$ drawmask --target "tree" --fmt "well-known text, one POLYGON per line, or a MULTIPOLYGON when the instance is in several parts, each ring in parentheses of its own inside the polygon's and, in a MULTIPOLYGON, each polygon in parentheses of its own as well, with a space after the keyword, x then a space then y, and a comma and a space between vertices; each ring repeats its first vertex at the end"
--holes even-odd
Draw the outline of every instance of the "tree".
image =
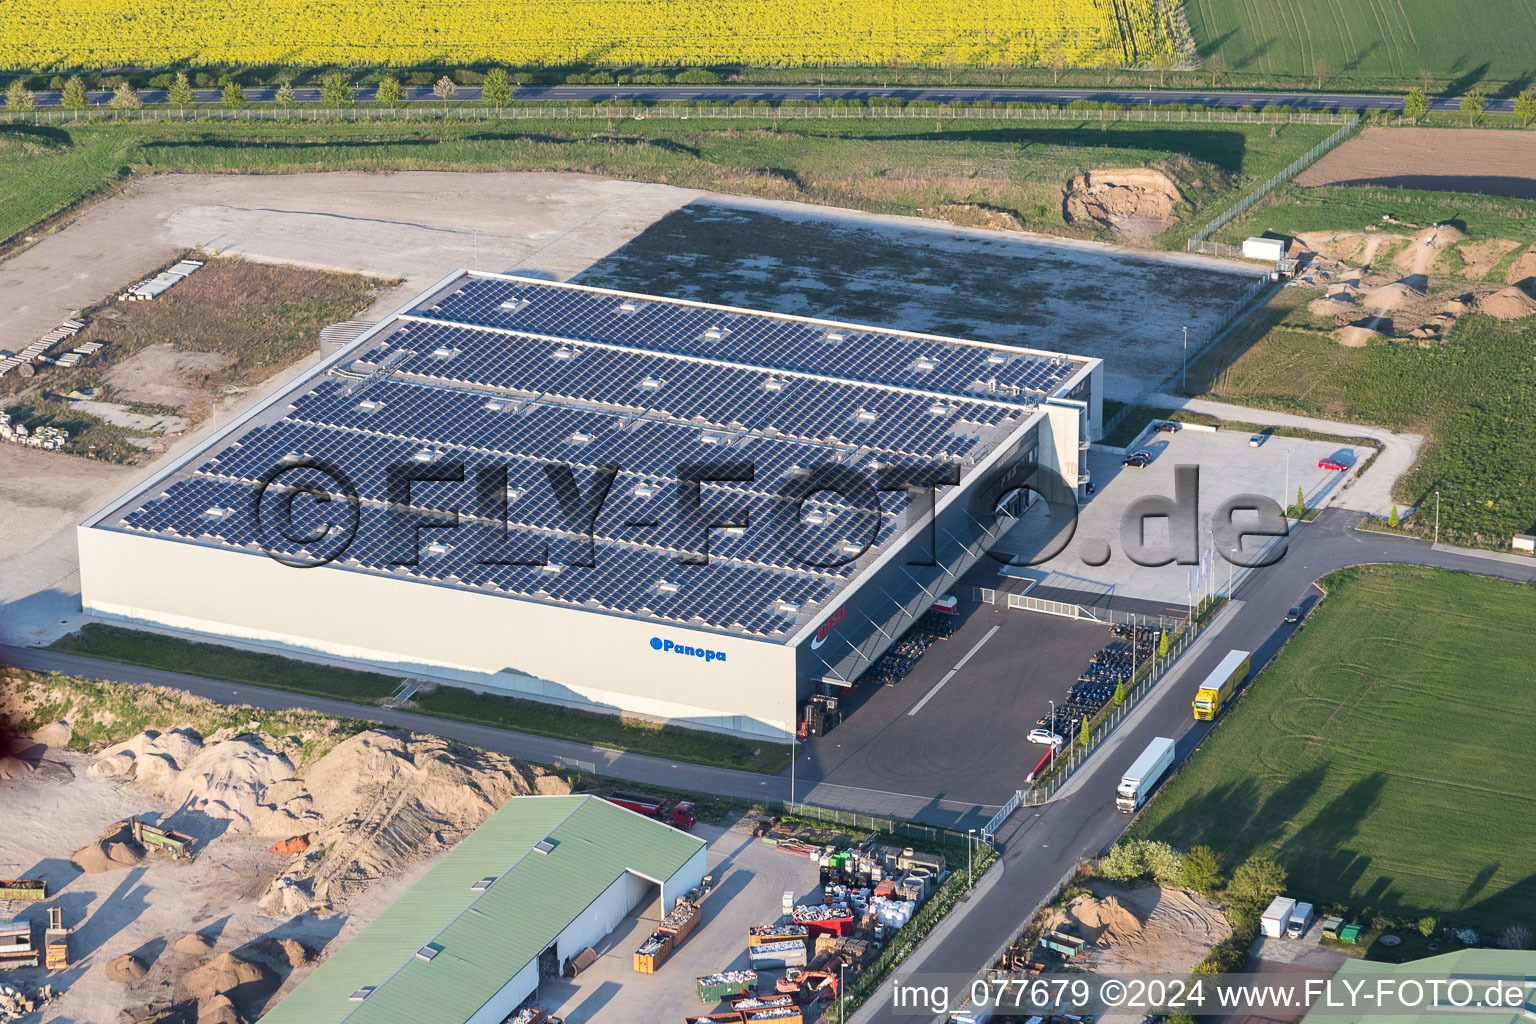
POLYGON ((1536 87, 1527 87, 1518 94, 1514 102, 1514 112, 1520 119, 1522 126, 1528 126, 1536 117, 1536 87))
POLYGON ((1460 111, 1469 116, 1469 125, 1477 122, 1483 114, 1486 97, 1485 91, 1480 88, 1474 88, 1462 96, 1459 105, 1460 111))
POLYGON ((178 72, 173 81, 167 89, 167 102, 181 110, 195 102, 195 94, 187 76, 186 72, 178 72))
POLYGON ((1060 73, 1069 65, 1059 40, 1053 40, 1048 46, 1045 55, 1045 66, 1051 70, 1053 77, 1053 84, 1059 84, 1060 73))
POLYGON ((1099 864, 1097 870, 1102 877, 1114 881, 1126 881, 1148 877, 1165 884, 1179 885, 1183 876, 1183 858, 1166 843, 1131 838, 1117 843, 1099 864))
POLYGON ((277 88, 275 94, 275 100, 278 106, 286 109, 292 107, 296 101, 294 88, 290 82, 284 81, 277 88))
POLYGON ((1397 505, 1394 502, 1389 513, 1388 523, 1389 527, 1396 529, 1400 526, 1400 518, 1397 505))
POLYGON ((1323 58, 1319 57, 1313 60, 1313 72, 1317 82, 1316 88, 1320 91, 1327 76, 1328 72, 1328 64, 1323 58))
POLYGON ((1505 929, 1501 942, 1503 948, 1511 950, 1526 950, 1531 948, 1531 932, 1527 927, 1519 925, 1510 925, 1505 929))
POLYGON ((1126 697, 1124 682, 1125 681, 1121 680, 1117 682, 1113 698, 1113 704, 1117 707, 1123 705, 1126 697))
POLYGON ((1099 70, 1104 74, 1106 86, 1110 84, 1113 76, 1119 66, 1111 54, 1106 53, 1100 60, 1097 65, 1099 70))
POLYGON ((1292 509, 1292 518, 1299 519, 1303 517, 1306 511, 1306 507, 1303 488, 1298 486, 1296 501, 1292 509))
POLYGON ((88 98, 83 80, 77 75, 73 75, 65 82, 62 92, 61 102, 64 108, 77 112, 88 107, 88 98))
POLYGON ((6 90, 6 111, 29 111, 34 109, 36 105, 35 95, 25 87, 24 81, 18 78, 12 81, 6 90))
POLYGON ((1214 893, 1220 886, 1222 881, 1220 860, 1210 846, 1199 845, 1186 852, 1182 860, 1182 883, 1187 887, 1206 894, 1214 893))
POLYGON ((247 102, 244 90, 233 80, 225 84, 222 90, 221 102, 224 107, 230 109, 237 109, 246 106, 247 102))
POLYGON ((1404 99, 1404 115, 1416 123, 1421 120, 1427 114, 1429 107, 1427 94, 1423 88, 1415 87, 1408 92, 1404 99))
POLYGON ((1086 749, 1090 739, 1088 717, 1084 714, 1081 719, 1079 731, 1079 745, 1086 749))
POLYGON ((332 108, 341 107, 352 104, 354 97, 353 88, 347 75, 340 71, 333 71, 323 76, 321 86, 322 99, 325 106, 332 108))
POLYGON ((1159 88, 1165 88, 1165 81, 1166 71, 1171 69, 1177 65, 1180 56, 1171 50, 1165 50, 1155 55, 1151 61, 1151 65, 1154 69, 1159 71, 1159 88))
POLYGON ((1246 903, 1263 906, 1284 891, 1286 880, 1286 872, 1274 859, 1266 854, 1260 853, 1250 857, 1234 871, 1228 890, 1233 898, 1246 903))
POLYGON ((446 112, 447 103, 456 93, 458 87, 451 77, 444 75, 433 85, 433 93, 442 101, 446 112))
POLYGON ((109 101, 109 106, 115 109, 137 109, 142 107, 142 101, 129 81, 125 79, 119 82, 115 88, 114 94, 109 101))
POLYGON ((377 88, 377 101, 382 105, 388 107, 397 107, 404 101, 404 90, 399 80, 392 76, 385 76, 380 81, 377 88))
POLYGON ((1159 658, 1167 658, 1169 650, 1169 635, 1167 630, 1161 631, 1157 649, 1157 654, 1159 658))
POLYGON ((1426 916, 1419 919, 1417 923, 1417 928, 1421 935, 1427 939, 1431 937, 1434 933, 1437 925, 1436 919, 1431 916, 1426 916))
POLYGON ((489 69, 482 83, 482 97, 485 102, 499 109, 511 101, 513 94, 513 89, 506 71, 500 67, 489 69))
POLYGON ((1211 73, 1211 89, 1216 87, 1218 75, 1225 71, 1225 64, 1224 60, 1219 53, 1217 54, 1212 54, 1206 61, 1207 70, 1211 73))

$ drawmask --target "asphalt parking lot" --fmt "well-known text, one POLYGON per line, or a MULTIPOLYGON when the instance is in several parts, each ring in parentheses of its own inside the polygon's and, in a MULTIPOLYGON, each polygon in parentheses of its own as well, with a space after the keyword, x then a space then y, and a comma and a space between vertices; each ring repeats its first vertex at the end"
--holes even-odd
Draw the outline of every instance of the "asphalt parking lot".
MULTIPOLYGON (((633 969, 633 952, 657 927, 661 916, 654 900, 630 915, 598 945, 599 961, 575 978, 543 982, 535 1001, 547 1011, 571 1024, 581 1024, 599 1017, 607 1024, 650 1024, 657 1021, 680 1022, 686 1017, 712 1012, 716 1007, 702 1005, 695 995, 695 979, 724 970, 748 968, 747 930, 750 925, 776 923, 781 917, 782 893, 792 890, 800 902, 819 889, 818 865, 811 859, 782 851, 751 837, 749 819, 729 829, 700 823, 694 833, 710 841, 705 857, 716 886, 702 904, 702 922, 654 974, 640 974, 633 969)), ((776 971, 760 978, 760 985, 770 992, 779 975, 776 971)))
MULTIPOLYGON (((1157 433, 1141 444, 1154 458, 1142 469, 1122 467, 1120 455, 1090 450, 1088 464, 1096 493, 1081 507, 1072 541, 1056 556, 1035 566, 1008 570, 1011 574, 1036 579, 1040 588, 1083 592, 1086 605, 1108 596, 1182 606, 1205 593, 1224 594, 1242 571, 1212 552, 1211 522, 1217 509, 1230 498, 1254 493, 1274 500, 1286 509, 1294 503, 1300 486, 1310 507, 1324 505, 1352 474, 1318 469, 1319 459, 1334 458, 1353 468, 1363 462, 1370 451, 1331 443, 1272 435, 1260 447, 1249 447, 1249 434, 1229 431, 1205 432, 1185 429, 1173 434, 1157 433), (1206 552, 1205 576, 1201 578, 1201 565, 1139 565, 1128 556, 1123 517, 1136 500, 1149 496, 1175 497, 1175 468, 1194 465, 1199 472, 1196 558, 1206 552)), ((1014 543, 1021 549, 1038 550, 1021 538, 1060 532, 1063 523, 1040 519, 1044 506, 1038 505, 1021 520, 1014 543)), ((1147 520, 1146 541, 1159 550, 1170 540, 1167 519, 1147 520)), ((1266 545, 1270 542, 1255 537, 1244 545, 1266 545)))
POLYGON ((1003 804, 1019 788, 1045 748, 1028 742, 1027 735, 1053 699, 1059 702, 1098 649, 1113 641, 1108 625, 963 601, 958 612, 964 623, 954 635, 933 645, 900 683, 889 686, 860 686, 843 702, 844 722, 822 737, 809 740, 797 761, 797 777, 806 781, 802 794, 810 790, 814 780, 875 791, 905 794, 981 810, 1003 804))

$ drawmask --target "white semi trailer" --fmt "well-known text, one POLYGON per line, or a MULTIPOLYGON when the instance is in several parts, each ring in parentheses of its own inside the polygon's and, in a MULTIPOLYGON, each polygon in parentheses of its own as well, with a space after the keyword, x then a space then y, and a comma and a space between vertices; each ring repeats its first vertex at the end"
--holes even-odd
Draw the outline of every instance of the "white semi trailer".
POLYGON ((1175 743, 1173 739, 1160 737, 1153 740, 1122 777, 1116 790, 1116 806, 1121 812, 1131 813, 1140 808, 1154 785, 1167 771, 1174 761, 1175 743))

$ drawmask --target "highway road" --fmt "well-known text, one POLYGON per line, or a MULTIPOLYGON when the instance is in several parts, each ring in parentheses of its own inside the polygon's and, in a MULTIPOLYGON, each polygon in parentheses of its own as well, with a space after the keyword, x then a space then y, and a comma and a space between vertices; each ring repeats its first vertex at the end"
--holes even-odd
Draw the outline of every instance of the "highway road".
MULTIPOLYGON (((1117 103, 1127 106, 1177 104, 1229 108, 1248 106, 1288 106, 1312 110, 1349 109, 1402 110, 1402 97, 1387 95, 1091 89, 817 87, 813 86, 540 86, 517 88, 514 101, 568 102, 604 100, 631 100, 649 103, 688 100, 726 103, 744 100, 778 102, 789 100, 899 98, 909 101, 957 102, 977 100, 1065 105, 1076 100, 1117 103)), ((480 87, 460 87, 449 104, 480 103, 480 87)), ((252 103, 274 103, 276 90, 269 88, 245 89, 247 100, 252 103)), ((440 103, 428 87, 415 87, 404 90, 410 102, 440 103)), ((294 95, 297 103, 313 105, 320 102, 319 88, 297 88, 294 95)), ((1456 112, 1459 100, 1454 97, 1434 97, 1430 104, 1432 111, 1456 112)), ((61 106, 60 92, 39 92, 35 95, 39 107, 54 108, 61 106)), ((222 95, 219 89, 195 89, 198 103, 219 104, 222 95)), ((165 104, 165 90, 140 90, 139 95, 145 105, 165 104)), ((1491 112, 1511 112, 1513 100, 1487 100, 1486 109, 1491 112)), ((103 105, 112 97, 111 91, 92 91, 87 95, 91 105, 103 105)), ((363 103, 376 100, 375 89, 357 89, 356 98, 363 103)))
MULTIPOLYGON (((923 983, 923 977, 968 976, 983 968, 1078 859, 1098 856, 1121 835, 1131 820, 1113 807, 1113 791, 1120 774, 1154 736, 1174 737, 1181 762, 1218 723, 1193 723, 1188 704, 1190 687, 1234 647, 1252 651, 1255 672, 1276 653, 1296 627, 1284 623, 1286 609, 1317 595, 1314 581, 1334 570, 1360 564, 1400 562, 1536 583, 1536 561, 1440 548, 1417 540, 1357 530, 1362 514, 1332 508, 1293 533, 1288 552, 1275 566, 1251 574, 1193 647, 1086 765, 1045 806, 1021 808, 996 834, 1002 862, 907 963, 899 975, 905 983, 923 983)), ((785 799, 790 780, 682 763, 412 714, 26 648, 0 647, 0 663, 93 677, 173 686, 216 701, 246 703, 265 708, 303 708, 437 734, 542 763, 588 761, 605 774, 661 786, 747 798, 785 799)), ((891 1020, 889 983, 853 1018, 854 1022, 891 1020)), ((813 791, 811 801, 836 803, 813 791)))
MULTIPOLYGON (((951 914, 939 932, 907 961, 899 975, 905 984, 924 984, 924 977, 971 975, 984 968, 1079 858, 1093 858, 1111 846, 1132 820, 1115 809, 1112 795, 1121 773, 1155 736, 1175 737, 1177 758, 1181 763, 1219 723, 1194 723, 1188 702, 1194 685, 1231 649, 1250 649, 1255 672, 1278 651, 1297 627, 1283 622, 1288 607, 1318 595, 1314 580, 1340 568, 1369 563, 1415 564, 1522 581, 1536 581, 1536 563, 1464 554, 1411 539, 1356 530, 1362 515, 1332 508, 1295 532, 1288 554, 1276 566, 1251 574, 1199 641, 1107 742, 1047 805, 1021 808, 999 831, 996 841, 1002 853, 1001 867, 983 881, 984 888, 951 914)), ((890 1012, 890 982, 853 1017, 852 1022, 896 1020, 890 1012)))

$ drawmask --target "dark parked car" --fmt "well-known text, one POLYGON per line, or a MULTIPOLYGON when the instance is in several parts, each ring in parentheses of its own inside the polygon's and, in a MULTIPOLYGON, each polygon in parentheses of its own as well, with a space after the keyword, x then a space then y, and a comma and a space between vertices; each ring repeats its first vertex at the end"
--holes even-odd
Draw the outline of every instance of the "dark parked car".
POLYGON ((1139 453, 1127 457, 1122 460, 1122 466, 1132 468, 1145 468, 1151 461, 1149 457, 1143 454, 1139 453))
POLYGON ((1303 617, 1303 605, 1295 605, 1290 608, 1285 617, 1286 623, 1299 623, 1303 617))
POLYGON ((1163 421, 1158 423, 1154 429, 1158 432, 1165 432, 1169 433, 1178 432, 1180 428, 1179 424, 1173 421, 1163 421))

